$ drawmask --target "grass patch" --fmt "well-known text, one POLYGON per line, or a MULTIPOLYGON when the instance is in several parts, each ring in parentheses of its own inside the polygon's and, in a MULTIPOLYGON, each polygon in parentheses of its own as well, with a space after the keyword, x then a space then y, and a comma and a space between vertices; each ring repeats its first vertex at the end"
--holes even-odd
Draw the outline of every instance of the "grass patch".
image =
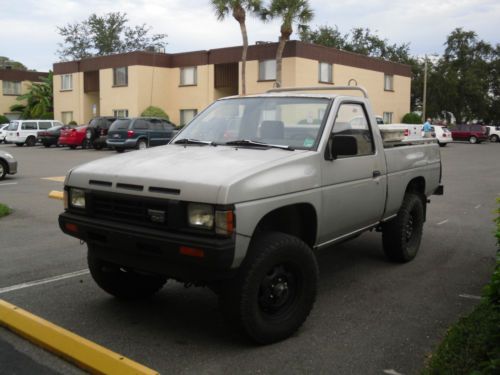
POLYGON ((12 212, 10 208, 7 206, 1 203, 0 204, 0 218, 8 215, 12 212))

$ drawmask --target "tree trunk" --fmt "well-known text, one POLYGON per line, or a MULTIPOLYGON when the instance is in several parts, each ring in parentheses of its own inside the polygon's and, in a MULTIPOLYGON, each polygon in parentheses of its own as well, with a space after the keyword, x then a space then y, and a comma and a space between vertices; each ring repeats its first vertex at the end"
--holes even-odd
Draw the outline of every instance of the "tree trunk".
POLYGON ((246 26, 245 22, 240 22, 240 26, 243 42, 242 58, 241 77, 242 91, 242 95, 246 95, 246 62, 247 58, 248 42, 248 38, 246 26))
POLYGON ((280 37, 277 51, 276 56, 276 81, 274 86, 279 89, 282 85, 282 59, 283 53, 287 39, 283 37, 280 37))

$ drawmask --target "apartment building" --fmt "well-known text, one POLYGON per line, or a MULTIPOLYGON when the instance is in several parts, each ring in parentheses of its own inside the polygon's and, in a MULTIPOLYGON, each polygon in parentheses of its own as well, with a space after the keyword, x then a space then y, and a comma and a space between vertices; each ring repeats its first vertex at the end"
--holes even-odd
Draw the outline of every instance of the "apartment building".
MULTIPOLYGON (((161 107, 175 124, 183 124, 216 99, 227 96, 241 94, 241 58, 242 46, 210 50, 171 54, 140 51, 59 63, 54 64, 54 117, 66 123, 73 120, 79 123, 87 123, 92 117, 108 115, 138 117, 147 106, 161 107)), ((411 66, 389 62, 335 49, 297 41, 288 41, 283 56, 282 87, 349 85, 360 85, 368 90, 375 113, 380 114, 388 122, 398 122, 404 114, 410 111, 411 66)), ((277 43, 267 43, 249 46, 246 74, 247 94, 262 93, 272 88, 275 81, 275 58, 277 43)))
POLYGON ((41 82, 43 78, 47 77, 49 73, 18 70, 12 69, 0 69, 0 86, 2 91, 0 97, 0 113, 10 119, 17 119, 21 115, 10 111, 10 107, 15 104, 27 104, 17 100, 17 97, 27 92, 32 83, 37 82, 41 82))

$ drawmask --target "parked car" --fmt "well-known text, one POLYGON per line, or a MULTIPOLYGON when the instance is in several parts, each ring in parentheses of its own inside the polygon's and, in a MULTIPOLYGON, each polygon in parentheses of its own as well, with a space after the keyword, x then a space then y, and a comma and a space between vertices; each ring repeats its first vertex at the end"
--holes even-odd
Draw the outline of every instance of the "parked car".
POLYGON ((8 174, 16 174, 17 172, 17 162, 13 155, 4 151, 0 150, 0 180, 4 179, 7 173, 8 174))
POLYGON ((66 125, 65 126, 57 125, 46 130, 40 131, 37 134, 38 142, 43 144, 47 148, 53 145, 59 146, 58 143, 59 138, 61 133, 61 130, 65 130, 74 128, 74 126, 70 126, 66 125))
POLYGON ((84 149, 89 148, 89 142, 86 138, 87 125, 82 125, 84 126, 79 126, 75 128, 70 128, 61 130, 60 135, 58 141, 58 145, 63 146, 67 146, 72 149, 74 149, 80 146, 84 149))
POLYGON ((7 133, 7 129, 9 125, 9 123, 5 123, 7 124, 1 124, 0 127, 0 143, 5 142, 6 142, 5 140, 7 133))
POLYGON ((477 124, 460 124, 451 130, 452 137, 454 141, 468 141, 472 144, 480 143, 488 140, 488 133, 489 129, 485 126, 477 124))
POLYGON ((110 127, 108 132, 107 145, 118 152, 122 152, 126 149, 144 149, 150 147, 167 144, 172 137, 175 125, 164 119, 140 117, 138 118, 126 118, 116 120, 110 127))
POLYGON ((14 120, 10 122, 7 132, 6 141, 14 143, 18 146, 22 146, 25 144, 28 146, 34 146, 37 141, 37 132, 41 130, 46 130, 54 126, 63 125, 61 122, 54 120, 41 120, 34 119, 30 120, 14 120))
MULTIPOLYGON (((433 140, 423 139, 411 144, 402 143, 397 147, 385 147, 367 97, 349 96, 302 94, 276 89, 270 94, 220 99, 198 115, 165 147, 101 159, 74 168, 66 176, 64 189, 66 206, 58 218, 62 232, 84 241, 88 248, 87 259, 91 276, 104 291, 119 298, 130 299, 154 295, 170 278, 194 285, 206 285, 218 294, 228 322, 234 323, 258 343, 267 344, 288 338, 301 326, 313 308, 318 288, 318 266, 315 250, 325 249, 376 228, 381 232, 382 246, 388 259, 395 262, 409 262, 417 256, 421 242, 424 223, 435 210, 427 210, 429 196, 442 193, 440 148, 433 140), (312 113, 314 117, 310 124, 301 123, 304 113, 312 113), (364 115, 364 121, 350 122, 360 114, 364 115)), ((122 132, 135 131, 131 120, 117 120, 110 129, 108 143, 112 138, 112 127, 123 127, 122 132)))
POLYGON ((446 127, 437 125, 433 125, 432 128, 433 137, 437 139, 439 146, 443 147, 447 145, 447 143, 449 143, 453 141, 452 135, 450 131, 446 127))
POLYGON ((96 117, 90 120, 86 133, 86 137, 89 141, 92 147, 99 150, 108 145, 106 143, 108 131, 110 126, 117 118, 112 116, 104 116, 102 117, 96 117))
POLYGON ((491 124, 490 126, 486 126, 489 130, 489 138, 491 142, 500 142, 500 125, 492 126, 491 124))

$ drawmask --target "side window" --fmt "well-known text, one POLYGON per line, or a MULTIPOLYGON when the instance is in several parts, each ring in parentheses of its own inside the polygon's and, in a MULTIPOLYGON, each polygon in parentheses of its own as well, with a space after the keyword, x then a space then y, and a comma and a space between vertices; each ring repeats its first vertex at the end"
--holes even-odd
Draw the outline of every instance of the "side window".
POLYGON ((170 123, 167 121, 162 121, 163 129, 168 131, 173 130, 174 126, 170 123))
POLYGON ((147 130, 149 129, 148 122, 144 120, 140 119, 136 120, 133 126, 133 129, 140 130, 147 130))
POLYGON ((24 122, 22 125, 21 129, 24 130, 37 130, 37 123, 35 122, 24 122))
MULTIPOLYGON (((374 145, 372 133, 369 124, 368 118, 362 104, 356 103, 344 103, 339 107, 332 132, 335 136, 346 136, 346 141, 348 141, 347 137, 354 139, 357 146, 357 154, 352 156, 362 156, 374 154, 374 145)), ((338 154, 338 157, 349 157, 346 155, 338 154)))
POLYGON ((154 131, 162 131, 163 129, 162 122, 158 120, 153 119, 150 123, 150 129, 154 131))
POLYGON ((51 122, 41 121, 37 124, 39 125, 39 129, 43 129, 44 130, 48 129, 52 126, 51 122))

